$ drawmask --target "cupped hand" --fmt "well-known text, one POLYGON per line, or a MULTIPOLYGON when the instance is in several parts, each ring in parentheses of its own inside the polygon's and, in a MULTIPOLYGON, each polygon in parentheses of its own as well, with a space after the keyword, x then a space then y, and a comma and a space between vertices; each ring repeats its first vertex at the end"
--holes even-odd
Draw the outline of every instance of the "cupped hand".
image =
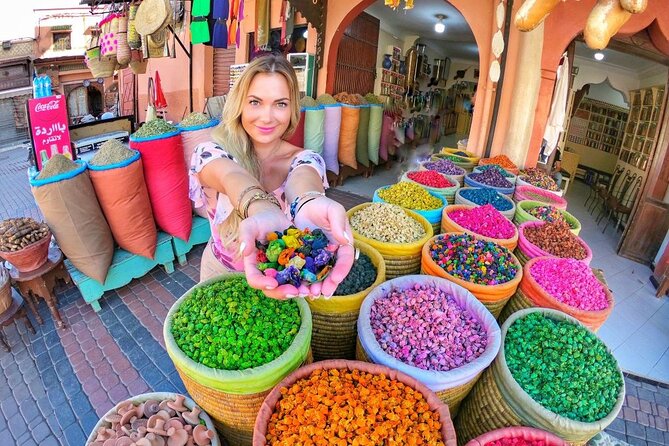
POLYGON ((346 211, 342 205, 326 197, 320 197, 305 204, 299 211, 295 218, 294 225, 301 229, 307 228, 314 229, 318 228, 322 229, 332 243, 339 244, 336 263, 324 281, 313 284, 309 287, 301 286, 299 291, 301 296, 318 296, 322 295, 328 298, 333 295, 339 283, 343 281, 348 274, 354 262, 355 251, 353 245, 353 238, 346 211))
POLYGON ((257 249, 255 244, 256 240, 264 240, 269 232, 277 231, 281 232, 291 225, 290 221, 279 208, 274 207, 256 213, 240 222, 239 231, 240 252, 243 258, 246 277, 248 284, 252 287, 263 291, 268 297, 282 300, 298 296, 300 292, 297 287, 290 285, 280 285, 273 277, 265 276, 257 267, 257 249))

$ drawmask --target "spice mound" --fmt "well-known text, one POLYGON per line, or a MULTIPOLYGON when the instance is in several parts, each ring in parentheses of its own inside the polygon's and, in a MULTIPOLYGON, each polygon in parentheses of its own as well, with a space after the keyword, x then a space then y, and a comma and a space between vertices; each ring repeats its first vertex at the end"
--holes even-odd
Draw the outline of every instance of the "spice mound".
POLYGON ((522 172, 521 179, 537 187, 548 190, 553 191, 558 191, 559 188, 556 182, 544 171, 540 169, 536 168, 528 168, 522 172))
POLYGON ((356 212, 350 217, 350 222, 352 229, 365 237, 382 242, 399 244, 416 242, 426 235, 425 230, 421 224, 413 218, 408 215, 402 208, 396 205, 385 203, 373 203, 356 212))
POLYGON ((524 228, 523 233, 526 239, 540 249, 552 255, 562 258, 572 258, 578 260, 584 260, 587 256, 587 252, 577 236, 570 231, 567 224, 559 222, 547 222, 538 226, 530 226, 524 228))
POLYGON ((506 437, 500 439, 494 440, 484 444, 484 446, 547 446, 546 441, 542 440, 531 440, 515 437, 506 437))
POLYGON ((463 175, 466 173, 463 168, 455 165, 451 160, 443 159, 433 161, 425 162, 423 165, 424 168, 428 170, 436 171, 443 174, 450 175, 463 175))
POLYGON ((483 206, 478 206, 471 209, 459 209, 448 212, 448 217, 464 228, 484 236, 499 239, 508 239, 514 237, 516 230, 514 225, 489 203, 483 206))
POLYGON ((549 205, 543 206, 536 206, 527 210, 528 214, 529 214, 543 221, 552 222, 559 222, 568 223, 565 218, 561 211, 554 207, 549 205))
POLYGON ((4 220, 0 223, 0 251, 9 252, 17 251, 42 239, 49 234, 49 227, 44 223, 40 223, 29 217, 22 217, 20 218, 12 218, 4 220))
POLYGON ((508 180, 497 170, 490 169, 483 172, 475 173, 471 173, 469 176, 471 179, 477 182, 488 186, 500 188, 510 188, 514 185, 508 180))
POLYGON ((302 284, 311 284, 325 279, 335 263, 338 246, 329 243, 328 239, 321 229, 316 229, 312 231, 308 229, 300 230, 292 226, 281 232, 271 232, 266 235, 266 242, 256 241, 258 269, 267 276, 275 278, 279 285, 289 284, 298 287, 302 284))
POLYGON ((301 326, 301 315, 296 302, 291 300, 284 301, 267 298, 262 291, 251 288, 244 277, 234 277, 194 289, 191 295, 185 299, 173 316, 171 331, 177 345, 189 358, 210 368, 226 370, 242 370, 267 364, 277 358, 290 347, 301 326))
POLYGON ((479 161, 480 166, 481 165, 495 164, 507 169, 517 169, 518 167, 505 155, 499 155, 489 158, 484 158, 479 161))
POLYGON ((154 119, 145 123, 132 135, 133 137, 142 138, 152 137, 173 132, 177 130, 177 128, 163 119, 154 119))
POLYGON ((435 171, 431 170, 424 171, 415 171, 407 173, 407 178, 420 184, 426 186, 436 188, 448 188, 453 187, 453 183, 446 178, 441 174, 435 171))
POLYGON ((301 108, 302 107, 318 107, 319 105, 317 101, 311 97, 310 96, 306 96, 299 100, 301 108))
POLYGON ((353 265, 347 276, 337 287, 334 294, 336 296, 345 296, 355 294, 368 288, 375 282, 377 275, 377 270, 371 260, 367 255, 360 253, 358 259, 354 261, 353 265))
POLYGON ((593 311, 600 311, 609 307, 609 302, 603 286, 593 273, 589 266, 579 260, 556 258, 547 258, 536 261, 530 268, 530 273, 536 281, 547 293, 560 302, 580 310, 593 311))
POLYGON ((334 97, 329 94, 320 94, 316 99, 317 102, 322 105, 328 104, 336 104, 337 102, 334 98, 334 97))
POLYGON ((584 328, 567 321, 558 321, 537 312, 516 320, 509 328, 505 336, 504 346, 507 365, 513 377, 523 389, 536 401, 547 409, 572 420, 590 422, 600 420, 610 414, 614 407, 623 384, 617 364, 613 356, 607 351, 606 347, 595 335, 584 328))
POLYGON ((127 148, 123 143, 115 139, 111 139, 102 144, 102 145, 98 151, 89 162, 90 165, 97 166, 102 166, 120 163, 134 156, 136 152, 127 148))
POLYGON ((449 274, 472 283, 491 286, 505 283, 514 279, 518 273, 519 268, 508 249, 492 242, 482 240, 468 234, 451 234, 436 237, 430 246, 430 253, 432 260, 449 274))
POLYGON ((487 165, 483 165, 476 168, 477 171, 484 172, 488 170, 494 170, 498 171, 501 175, 507 178, 511 178, 514 175, 510 173, 500 166, 496 164, 489 164, 487 165))
POLYGON ((78 164, 61 154, 56 154, 48 160, 46 164, 37 176, 36 179, 45 179, 53 177, 76 169, 79 167, 78 164))
POLYGON ((376 339, 384 352, 405 363, 425 370, 448 371, 472 362, 484 352, 487 345, 487 333, 483 326, 470 311, 460 306, 454 297, 432 285, 416 285, 407 289, 393 289, 387 294, 375 300, 370 310, 370 323, 376 339))
POLYGON ((443 206, 442 200, 430 194, 426 189, 415 183, 407 182, 400 182, 378 191, 378 197, 389 203, 413 210, 432 210, 440 208, 443 206))
POLYGON ((208 116, 203 113, 199 112, 193 112, 188 115, 178 124, 182 127, 191 127, 204 125, 209 123, 212 120, 208 116))
POLYGON ((491 204, 499 211, 507 211, 513 208, 513 204, 510 200, 506 199, 494 189, 486 188, 466 188, 459 191, 460 195, 465 199, 479 205, 491 204))
POLYGON ((377 375, 356 370, 322 369, 313 372, 309 377, 299 380, 290 387, 281 388, 282 395, 268 423, 266 438, 268 445, 300 444, 335 445, 429 445, 440 446, 445 444, 441 432, 441 423, 438 412, 431 410, 423 394, 398 381, 390 379, 381 373, 377 375))

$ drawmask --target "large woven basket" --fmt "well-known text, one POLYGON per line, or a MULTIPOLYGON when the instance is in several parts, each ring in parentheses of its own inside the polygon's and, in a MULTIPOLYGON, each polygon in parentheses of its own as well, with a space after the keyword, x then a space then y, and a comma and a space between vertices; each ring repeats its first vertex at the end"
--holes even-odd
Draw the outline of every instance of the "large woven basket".
POLYGON ((431 159, 434 160, 444 159, 448 159, 453 162, 456 166, 460 167, 465 170, 466 173, 471 173, 476 164, 471 161, 470 158, 460 156, 449 153, 438 153, 433 155, 432 155, 431 159))
POLYGON ((507 427, 487 432, 469 441, 465 446, 485 446, 492 442, 506 439, 511 440, 517 439, 532 442, 537 442, 542 441, 545 446, 568 446, 569 444, 559 437, 551 433, 544 430, 522 426, 516 427, 507 427))
MULTIPOLYGON (((427 219, 432 226, 434 235, 441 232, 441 221, 443 209, 448 203, 446 197, 441 194, 434 192, 432 188, 420 185, 418 182, 414 184, 418 184, 432 196, 440 200, 441 204, 439 208, 428 210, 420 210, 407 208, 427 219)), ((372 202, 377 202, 388 203, 379 196, 379 192, 386 189, 391 186, 383 186, 374 191, 372 202)), ((402 181, 412 182, 411 180, 403 179, 402 181)))
MULTIPOLYGON (((151 393, 146 393, 135 396, 118 403, 115 407, 109 410, 97 423, 87 438, 86 445, 92 444, 96 438, 98 429, 102 427, 111 428, 111 423, 104 421, 107 417, 117 413, 119 404, 129 401, 138 405, 150 400, 161 400, 170 399, 174 400, 180 394, 165 392, 155 392, 151 393)), ((209 415, 205 411, 201 411, 199 416, 204 422, 206 427, 214 432, 214 437, 211 441, 211 446, 220 446, 221 444, 216 428, 209 415)), ((184 405, 191 410, 196 406, 195 402, 190 398, 186 396, 184 401, 184 405)))
MULTIPOLYGON (((425 236, 414 242, 405 244, 391 243, 382 242, 370 239, 359 234, 357 231, 353 230, 354 238, 368 244, 378 250, 385 260, 386 272, 386 278, 389 279, 400 276, 419 273, 421 265, 421 251, 423 246, 433 235, 432 225, 423 217, 412 211, 404 209, 408 216, 419 222, 425 231, 425 236)), ((372 204, 373 203, 363 203, 348 210, 347 213, 349 220, 355 213, 372 204)))
MULTIPOLYGON (((476 207, 476 205, 472 206, 466 205, 451 205, 444 208, 441 221, 441 233, 456 232, 464 232, 472 235, 476 237, 502 246, 512 251, 516 248, 518 241, 518 232, 517 228, 514 228, 514 232, 512 237, 504 239, 497 239, 479 234, 460 225, 450 218, 448 214, 460 210, 470 210, 476 207)), ((506 222, 510 225, 513 226, 510 222, 506 222)))
POLYGON ((313 328, 311 346, 315 360, 334 359, 355 359, 355 345, 357 334, 357 323, 360 307, 364 299, 376 286, 385 281, 386 274, 385 269, 385 261, 381 254, 373 247, 356 239, 354 245, 361 253, 367 255, 377 270, 377 278, 371 286, 355 294, 343 296, 333 296, 330 300, 319 299, 312 301, 307 301, 312 312, 313 328))
MULTIPOLYGON (((517 176, 498 165, 492 165, 498 167, 503 172, 500 172, 506 179, 514 185, 515 185, 517 180, 517 176)), ((485 166, 477 166, 473 169, 472 173, 481 173, 485 171, 485 166)))
POLYGON ((408 174, 413 171, 408 171, 401 176, 400 181, 405 181, 414 183, 419 185, 427 190, 431 193, 441 196, 444 198, 447 204, 453 204, 454 200, 455 194, 460 187, 460 183, 447 175, 439 173, 441 175, 453 184, 453 186, 445 188, 437 188, 424 185, 413 180, 408 177, 408 174))
POLYGON ((530 397, 513 378, 506 363, 504 342, 508 329, 516 320, 534 312, 540 312, 552 319, 566 321, 582 326, 577 320, 557 310, 533 308, 519 311, 511 316, 502 326, 502 344, 497 357, 491 366, 483 374, 464 402, 455 421, 459 444, 462 445, 485 433, 496 429, 513 426, 529 426, 549 431, 562 438, 572 445, 585 445, 588 440, 607 427, 616 417, 622 408, 625 398, 625 388, 622 372, 618 369, 622 385, 614 408, 607 416, 595 422, 589 423, 571 420, 546 409, 530 397), (523 409, 517 411, 514 407, 523 409))
POLYGON ((516 184, 520 187, 521 186, 532 186, 538 188, 555 195, 562 197, 564 193, 564 191, 560 189, 556 191, 551 190, 539 187, 527 181, 527 178, 523 175, 522 174, 518 176, 516 184))
POLYGON ((448 405, 452 417, 456 416, 462 401, 473 387, 483 371, 488 367, 498 352, 501 339, 499 326, 486 308, 467 290, 443 278, 419 275, 396 278, 388 281, 376 288, 368 295, 363 304, 360 317, 358 322, 359 328, 358 337, 356 343, 356 359, 367 362, 381 364, 403 372, 421 381, 437 394, 440 399, 448 405), (371 307, 376 299, 388 294, 393 288, 406 289, 416 284, 434 286, 444 291, 455 299, 461 307, 466 308, 483 326, 487 327, 488 344, 482 355, 469 363, 450 371, 423 370, 394 358, 383 350, 375 335, 369 335, 372 331, 369 316, 371 307))
MULTIPOLYGON (((458 183, 460 187, 463 187, 464 183, 464 176, 467 172, 462 168, 458 166, 460 170, 461 168, 462 173, 460 174, 452 175, 454 174, 442 174, 446 176, 448 179, 454 183, 458 183)), ((423 162, 419 164, 418 170, 422 171, 425 170, 431 170, 424 167, 427 162, 423 162)))
POLYGON ((288 388, 299 380, 310 376, 313 371, 323 369, 357 370, 377 375, 382 374, 390 379, 398 381, 419 392, 424 396, 430 409, 439 413, 442 435, 445 446, 455 446, 457 441, 455 432, 448 407, 430 390, 420 382, 402 372, 381 365, 367 363, 359 361, 339 360, 328 360, 318 362, 302 367, 289 375, 272 390, 263 403, 255 423, 253 446, 262 446, 266 445, 267 424, 282 396, 282 389, 288 388))
POLYGON ((302 323, 300 329, 288 350, 271 362, 258 367, 239 372, 235 371, 215 370, 197 363, 184 354, 177 345, 171 332, 173 318, 180 305, 196 289, 218 281, 236 277, 243 277, 243 274, 232 274, 224 276, 216 277, 196 285, 175 302, 169 311, 165 320, 163 332, 167 351, 189 394, 212 418, 216 427, 232 445, 250 445, 252 441, 254 420, 263 401, 274 385, 295 369, 291 364, 296 363, 296 367, 312 361, 310 346, 312 323, 309 307, 303 299, 296 300, 302 316, 302 323), (262 381, 254 379, 254 375, 262 374, 262 381), (289 363, 285 362, 287 358, 292 358, 289 363))
MULTIPOLYGON (((555 256, 543 250, 528 240, 525 236, 525 230, 530 227, 540 226, 547 223, 543 221, 531 221, 520 224, 519 228, 518 245, 516 249, 516 252, 522 253, 525 263, 531 258, 543 256, 555 256)), ((592 261, 593 255, 592 250, 584 240, 578 236, 574 235, 585 250, 587 256, 583 259, 578 259, 588 264, 592 261)))
POLYGON ((523 276, 522 266, 516 257, 509 250, 509 254, 516 265, 518 269, 516 276, 511 280, 505 283, 489 286, 476 284, 463 280, 448 273, 435 262, 432 259, 430 253, 430 247, 434 241, 441 237, 453 234, 462 234, 462 232, 455 233, 447 233, 436 236, 430 239, 423 247, 422 254, 421 273, 445 278, 463 287, 468 290, 497 318, 508 301, 515 292, 523 276))
MULTIPOLYGON (((519 225, 528 221, 541 221, 540 219, 530 214, 528 211, 535 207, 548 205, 542 201, 523 200, 517 203, 516 212, 513 218, 514 222, 519 225)), ((582 226, 578 219, 570 213, 561 209, 557 208, 569 225, 572 233, 579 235, 582 226)))
MULTIPOLYGON (((480 189, 482 188, 478 188, 464 187, 457 190, 455 197, 454 204, 457 204, 473 206, 479 206, 478 204, 467 199, 462 196, 462 192, 467 190, 480 189)), ((508 202, 512 206, 509 210, 502 211, 498 209, 500 213, 512 221, 516 211, 516 206, 515 202, 505 195, 497 193, 497 196, 508 202)))
POLYGON ((52 234, 49 230, 44 237, 36 242, 32 243, 17 251, 0 251, 0 258, 4 259, 14 266, 19 272, 28 272, 36 270, 46 263, 48 259, 48 252, 52 234))
POLYGON ((96 78, 104 78, 108 77, 113 76, 118 64, 117 62, 116 53, 114 53, 113 56, 108 55, 97 58, 89 59, 87 62, 88 67, 91 72, 92 76, 96 78))
POLYGON ((514 193, 513 200, 517 202, 525 200, 539 201, 550 205, 559 209, 566 210, 567 208, 567 202, 564 198, 543 189, 531 185, 527 186, 517 186, 514 193))

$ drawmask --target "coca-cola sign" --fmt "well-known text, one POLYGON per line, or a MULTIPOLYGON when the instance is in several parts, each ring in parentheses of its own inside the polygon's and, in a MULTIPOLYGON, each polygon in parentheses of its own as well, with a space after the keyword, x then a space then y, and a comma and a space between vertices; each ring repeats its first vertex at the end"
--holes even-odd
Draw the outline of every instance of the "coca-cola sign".
POLYGON ((35 112, 40 112, 54 110, 58 110, 61 101, 57 100, 53 99, 55 100, 50 100, 49 102, 43 103, 39 102, 35 104, 35 109, 34 107, 35 112))

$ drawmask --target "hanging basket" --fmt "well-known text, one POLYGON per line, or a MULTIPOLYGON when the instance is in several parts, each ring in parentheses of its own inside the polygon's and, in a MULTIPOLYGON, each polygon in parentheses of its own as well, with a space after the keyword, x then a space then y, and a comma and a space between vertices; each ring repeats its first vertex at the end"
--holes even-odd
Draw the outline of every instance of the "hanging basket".
POLYGON ((131 59, 129 63, 129 66, 134 74, 145 74, 147 69, 148 64, 148 60, 143 58, 142 52, 141 50, 131 49, 131 59))

